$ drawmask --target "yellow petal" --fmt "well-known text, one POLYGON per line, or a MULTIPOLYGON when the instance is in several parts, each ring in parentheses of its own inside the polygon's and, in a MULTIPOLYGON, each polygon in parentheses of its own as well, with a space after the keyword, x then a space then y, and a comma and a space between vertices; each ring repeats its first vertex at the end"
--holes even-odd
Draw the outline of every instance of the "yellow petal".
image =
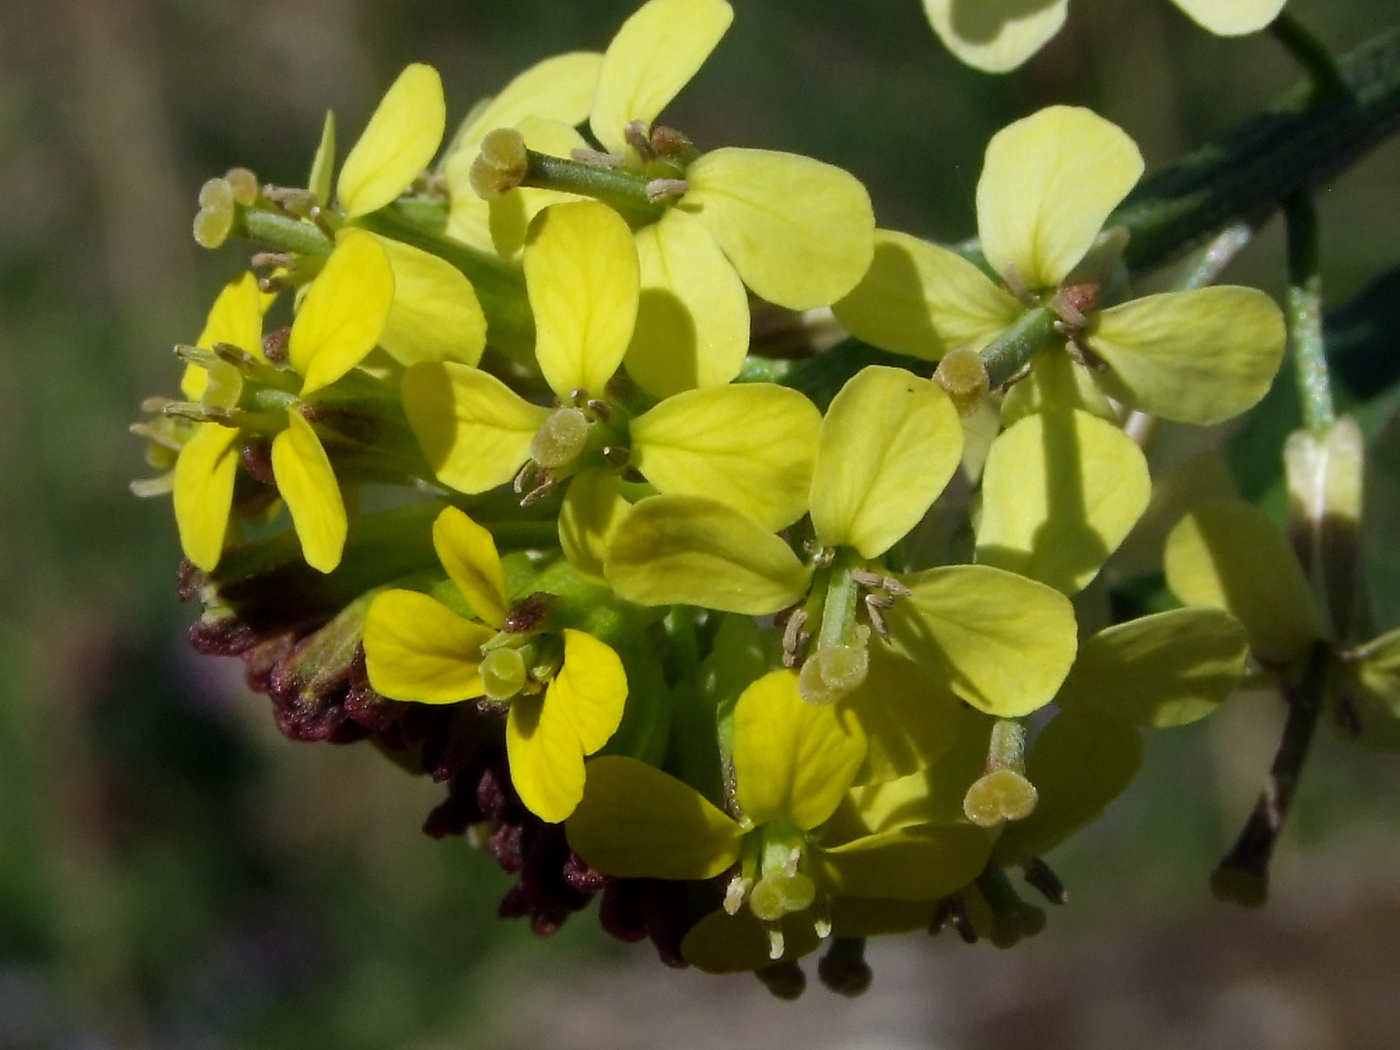
POLYGON ((1107 393, 1132 407, 1176 421, 1206 426, 1229 419, 1252 407, 1266 393, 1282 361, 1286 334, 1281 311, 1265 293, 1250 288, 1220 286, 1164 294, 1134 300, 1101 313, 1086 342, 1111 368, 1097 377, 1107 393))
POLYGON ((552 823, 562 822, 573 812, 583 794, 585 779, 584 759, 577 736, 572 726, 557 707, 551 710, 550 697, 548 693, 517 697, 511 702, 506 724, 506 747, 512 782, 524 805, 544 821, 552 823))
POLYGON ((866 766, 859 780, 880 782, 911 775, 935 762, 951 744, 960 701, 919 666, 891 652, 887 646, 876 644, 869 647, 869 667, 866 679, 844 702, 861 726, 868 742, 866 766))
POLYGON ((996 844, 993 857, 1004 865, 1023 865, 1039 857, 1083 827, 1095 821, 1107 805, 1128 787, 1142 765, 1143 747, 1140 731, 1130 725, 1062 711, 1045 726, 1033 741, 1026 758, 1026 774, 1039 793, 1036 808, 1028 818, 1007 823, 996 844))
POLYGON ((1089 370, 1077 363, 1069 353, 1051 351, 1037 355, 1033 360, 1030 375, 1014 384, 1001 401, 1001 426, 1008 428, 1026 416, 1055 409, 1078 409, 1116 424, 1119 416, 1089 370))
POLYGON ((839 847, 823 850, 815 856, 820 882, 830 893, 842 896, 904 900, 936 900, 970 883, 981 872, 991 854, 991 840, 984 830, 968 825, 905 827, 861 838, 839 847))
POLYGON ((1173 0, 1181 9, 1202 27, 1217 35, 1230 36, 1249 34, 1264 28, 1276 18, 1284 5, 1285 0, 1173 0))
POLYGON ((982 248, 989 263, 998 274, 1013 266, 1031 290, 1057 286, 1089 250, 1107 218, 1141 176, 1144 165, 1136 145, 1121 129, 1084 108, 1053 105, 1002 129, 990 141, 977 191, 977 209, 982 248))
POLYGON ((566 824, 569 846, 595 870, 617 877, 645 877, 671 879, 707 879, 722 873, 737 860, 742 832, 739 825, 688 785, 634 758, 604 755, 588 763, 584 797, 566 824))
POLYGON ((880 556, 914 527, 939 495, 959 464, 964 443, 958 412, 942 388, 903 369, 871 365, 852 378, 834 398, 823 421, 811 493, 811 516, 819 544, 853 546, 865 559, 880 556))
POLYGON ((684 495, 707 495, 744 513, 775 532, 793 523, 806 511, 821 421, 820 412, 802 393, 773 384, 753 383, 686 391, 669 398, 630 423, 632 463, 660 492, 684 495))
POLYGON ((589 123, 594 135, 606 150, 620 157, 628 154, 624 130, 631 121, 640 121, 649 126, 686 83, 694 76, 724 34, 733 18, 731 6, 723 0, 650 0, 629 17, 611 41, 604 57, 589 123))
POLYGON ((338 197, 348 219, 373 212, 395 200, 429 164, 440 145, 445 128, 446 110, 441 80, 435 68, 417 63, 407 66, 386 93, 358 141, 347 156, 338 181, 338 197))
POLYGON ((645 499, 635 505, 614 534, 605 562, 605 577, 620 596, 642 605, 688 604, 747 615, 768 615, 795 603, 806 593, 810 573, 782 540, 750 518, 721 503, 698 496, 664 495, 645 499))
POLYGON ((193 434, 183 447, 176 462, 174 477, 174 509, 182 547, 186 557, 200 569, 210 573, 217 565, 221 556, 231 508, 234 484, 242 446, 240 430, 213 423, 196 424, 193 434))
POLYGON ((929 21, 944 44, 964 63, 988 73, 1007 72, 1022 64, 1060 30, 1065 20, 1069 0, 1052 0, 1035 4, 1018 3, 1013 0, 924 0, 924 8, 929 21))
POLYGON ((1203 504, 1182 520, 1168 536, 1164 560, 1168 586, 1186 605, 1201 605, 1228 610, 1245 626, 1255 657, 1267 663, 1287 664, 1305 658, 1313 641, 1323 635, 1316 603, 1289 542, 1256 506, 1238 501, 1203 504))
POLYGON ((553 391, 563 400, 580 388, 598 397, 622 361, 632 334, 638 303, 638 262, 633 237, 625 221, 612 209, 593 200, 552 205, 536 220, 524 251, 526 285, 536 324, 536 353, 540 368, 553 391))
POLYGON ((606 550, 613 535, 630 508, 619 489, 616 476, 606 470, 585 470, 570 480, 559 514, 559 534, 561 548, 569 562, 581 573, 595 579, 603 579, 606 550))
POLYGON ((1022 306, 969 261, 948 250, 896 231, 877 230, 872 264, 854 290, 831 307, 837 318, 850 333, 878 348, 936 361, 951 349, 967 347, 979 351, 1018 319, 1022 306))
POLYGON ((757 295, 780 306, 801 310, 832 304, 857 286, 871 263, 874 247, 874 218, 869 196, 857 178, 838 168, 803 156, 771 151, 725 148, 702 155, 685 173, 691 188, 679 205, 700 219, 743 280, 757 295))
POLYGON ((503 567, 492 534, 456 507, 448 507, 443 510, 433 524, 433 541, 436 552, 449 577, 466 600, 477 617, 498 631, 503 625, 509 610, 503 567))
POLYGON ((746 818, 757 826, 775 818, 789 821, 806 831, 827 821, 849 788, 865 756, 865 738, 854 719, 836 705, 816 706, 803 700, 797 690, 797 673, 782 669, 766 675, 746 688, 735 706, 733 718, 733 758, 738 802, 746 818))
POLYGON ((918 664, 975 708, 1001 718, 1021 717, 1048 703, 1070 669, 1076 649, 1076 624, 1071 604, 1062 594, 1026 578, 987 566, 948 566, 900 577, 913 591, 912 597, 900 598, 886 616, 895 650, 918 664))
MULTIPOLYGON (((686 936, 681 947, 684 958, 704 974, 746 973, 761 970, 773 965, 769 935, 770 925, 758 920, 746 906, 732 916, 721 908, 701 919, 686 936)), ((817 935, 813 916, 806 911, 785 915, 777 925, 782 937, 782 961, 796 960, 817 950, 822 941, 817 935)))
POLYGON ((353 230, 345 234, 302 299, 290 333, 288 350, 292 367, 304 377, 303 396, 334 382, 355 366, 373 349, 381 336, 395 298, 394 272, 388 255, 378 239, 368 233, 353 230))
POLYGON ((307 564, 324 573, 330 572, 339 564, 347 532, 347 515, 336 478, 328 457, 311 424, 296 409, 288 412, 289 426, 274 438, 271 455, 272 465, 278 488, 290 512, 307 564))
POLYGON ((622 663, 616 652, 605 643, 582 631, 565 628, 563 666, 551 685, 546 699, 573 728, 584 755, 590 755, 605 745, 619 727, 628 693, 628 683, 622 663))
MULTIPOLYGON (((265 294, 258 287, 256 274, 245 272, 222 289, 211 308, 202 331, 195 345, 205 349, 212 349, 216 343, 226 343, 239 347, 259 359, 263 358, 262 335, 262 318, 273 297, 265 294)), ((204 368, 188 365, 181 382, 181 391, 188 400, 198 400, 203 394, 208 379, 204 368)))
POLYGON ((404 590, 389 590, 374 597, 365 620, 363 641, 368 677, 375 691, 391 699, 438 704, 454 703, 483 695, 480 646, 492 638, 494 631, 464 619, 428 595, 404 590))
POLYGON ((401 390, 408 420, 424 454, 440 480, 461 492, 481 493, 511 480, 529 457, 531 440, 551 412, 523 400, 495 377, 471 367, 450 363, 414 365, 405 372, 401 390))
POLYGON ((1192 723, 1213 712, 1241 682, 1248 650, 1247 635, 1238 620, 1219 609, 1199 608, 1176 609, 1149 615, 1104 629, 1082 644, 1072 670, 1055 699, 1059 707, 1146 727, 1164 728, 1192 723))
POLYGON ((1146 509, 1151 495, 1151 481, 1146 460, 1137 444, 1114 425, 1077 410, 1048 412, 1025 417, 994 440, 984 470, 982 515, 977 537, 977 561, 1041 581, 1066 594, 1074 594, 1090 582, 1146 509))
POLYGON ((388 255, 394 282, 393 304, 378 341, 400 364, 407 366, 423 361, 455 361, 470 365, 477 364, 484 349, 486 338, 486 320, 472 285, 459 270, 439 257, 388 238, 376 238, 388 255))
POLYGON ((684 390, 726 384, 739 373, 748 350, 750 319, 746 292, 738 276, 702 223, 681 209, 673 208, 659 221, 636 232, 641 284, 637 321, 624 363, 631 377, 650 394, 661 399, 684 390))
POLYGON ((453 156, 466 152, 472 160, 481 141, 491 130, 516 127, 527 118, 537 118, 572 126, 580 124, 588 117, 596 91, 603 55, 596 52, 571 52, 550 57, 537 63, 515 77, 493 98, 473 110, 456 134, 451 148, 453 156))

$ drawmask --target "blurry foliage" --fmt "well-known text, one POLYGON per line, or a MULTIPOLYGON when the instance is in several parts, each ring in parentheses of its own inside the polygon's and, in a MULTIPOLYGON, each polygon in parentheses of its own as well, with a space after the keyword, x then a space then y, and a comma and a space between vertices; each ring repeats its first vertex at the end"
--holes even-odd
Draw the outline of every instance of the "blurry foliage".
MULTIPOLYGON (((325 107, 354 129, 404 62, 426 60, 443 70, 455 118, 524 65, 551 52, 602 46, 633 1, 512 3, 228 0, 7 0, 0 8, 0 680, 0 1048, 91 1045, 379 1047, 471 1038, 492 1008, 476 990, 484 967, 536 972, 569 956, 555 945, 547 964, 525 928, 493 917, 506 878, 464 841, 433 842, 416 830, 442 789, 408 778, 367 749, 305 748, 276 737, 263 700, 243 691, 234 669, 188 656, 181 633, 195 612, 177 605, 171 583, 178 550, 169 513, 128 496, 125 481, 143 473, 140 441, 121 437, 145 390, 175 388, 176 367, 166 348, 191 336, 235 255, 200 256, 187 233, 199 182, 237 163, 293 185, 304 175, 325 107)), ((973 232, 972 196, 986 138, 1000 125, 1050 101, 1093 105, 1142 143, 1151 168, 1229 127, 1296 79, 1271 40, 1224 41, 1196 31, 1173 7, 1150 0, 1077 2, 1066 31, 1019 74, 993 79, 960 66, 936 45, 915 0, 858 5, 840 0, 738 0, 736 26, 670 116, 699 141, 794 149, 849 168, 869 185, 881 222, 947 241, 973 232)), ((1204 876, 1248 796, 1220 801, 1208 775, 1182 786, 1179 771, 1212 765, 1212 741, 1260 724, 1232 719, 1163 737, 1129 801, 1062 860, 1082 919, 1116 920, 1124 896, 1176 904, 1184 890, 1204 900, 1204 876)), ((1333 314, 1340 376, 1378 434, 1368 566, 1379 627, 1400 622, 1400 424, 1391 418, 1397 326, 1360 307, 1333 314)), ((1375 278, 1363 301, 1395 313, 1395 246, 1400 243, 1400 155, 1392 141, 1322 197, 1329 299, 1340 303, 1375 278)), ((1353 801, 1396 787, 1394 770, 1325 749, 1303 788, 1299 835, 1327 831, 1353 801)), ((1230 444, 1238 483, 1254 499, 1278 490, 1278 447, 1298 412, 1288 377, 1230 444)), ((1341 51, 1377 28, 1373 0, 1296 0, 1289 8, 1341 51)), ((1278 291, 1283 267, 1275 233, 1266 233, 1231 275, 1278 291)), ((579 951, 605 952, 586 917, 558 935, 579 951)), ((1273 729, 1244 778, 1255 784, 1273 729)))

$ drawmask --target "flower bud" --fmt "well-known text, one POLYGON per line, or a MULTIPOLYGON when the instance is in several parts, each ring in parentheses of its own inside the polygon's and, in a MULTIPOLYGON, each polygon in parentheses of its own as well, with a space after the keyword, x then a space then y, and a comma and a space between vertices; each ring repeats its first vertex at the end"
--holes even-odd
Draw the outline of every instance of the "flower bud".
POLYGON ((527 149, 522 135, 516 130, 502 128, 488 133, 482 141, 479 155, 471 165, 469 177, 472 188, 483 200, 497 199, 521 183, 528 171, 529 163, 527 149))
POLYGON ((256 202, 259 191, 259 185, 256 175, 250 170, 241 166, 228 170, 224 178, 231 188, 233 198, 239 205, 250 206, 256 202))

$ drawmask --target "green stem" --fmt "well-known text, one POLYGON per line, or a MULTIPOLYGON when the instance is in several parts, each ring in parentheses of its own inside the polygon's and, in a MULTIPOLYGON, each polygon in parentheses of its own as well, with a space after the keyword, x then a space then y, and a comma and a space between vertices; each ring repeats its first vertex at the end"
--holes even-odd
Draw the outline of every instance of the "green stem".
POLYGON ((1057 316, 1046 307, 1035 307, 1023 314, 1016 323, 982 351, 981 356, 988 374, 990 387, 994 390, 1005 383, 1030 362, 1034 356, 1057 336, 1054 326, 1057 316))
POLYGON ((852 563, 855 557, 854 553, 845 549, 839 549, 832 567, 823 605, 821 626, 816 645, 817 650, 850 644, 853 636, 856 610, 859 602, 859 589, 851 575, 852 563))
POLYGON ((1269 27, 1270 32, 1300 65, 1311 79, 1315 99, 1346 92, 1346 84, 1335 58, 1321 41, 1292 15, 1285 11, 1281 13, 1269 27))
POLYGON ((527 150, 528 170, 520 185, 561 191, 592 197, 614 206, 640 219, 654 221, 664 214, 665 207, 654 202, 647 195, 648 180, 642 176, 623 170, 586 164, 569 159, 555 157, 527 150))
POLYGON ((1143 182, 1106 223, 1126 225, 1132 235, 1124 259, 1135 275, 1155 269, 1213 237, 1218 231, 1241 221, 1259 224, 1281 205, 1286 197, 1301 188, 1322 186, 1357 161, 1400 126, 1400 28, 1393 27, 1344 57, 1337 67, 1345 91, 1317 99, 1311 78, 1298 85, 1271 108, 1221 139, 1198 150, 1143 182))
POLYGON ((1214 283, 1225 269, 1248 244, 1252 240, 1254 229, 1250 224, 1242 222, 1229 227, 1223 231, 1200 253, 1194 264, 1178 282, 1175 288, 1182 291, 1198 289, 1214 283))
POLYGON ((1217 898, 1253 907, 1261 906, 1267 899, 1270 860, 1288 813, 1309 752, 1314 732, 1323 708, 1323 699, 1331 663, 1331 653, 1326 641, 1316 641, 1301 682, 1283 684, 1282 692, 1289 709, 1281 741, 1264 788, 1236 842, 1212 875, 1211 886, 1217 898))
POLYGON ((1295 370, 1305 424, 1314 435, 1321 437, 1329 431, 1336 420, 1322 326, 1322 303, 1318 225, 1315 203, 1309 190, 1298 190, 1284 201, 1288 249, 1289 288, 1287 298, 1287 317, 1295 370))

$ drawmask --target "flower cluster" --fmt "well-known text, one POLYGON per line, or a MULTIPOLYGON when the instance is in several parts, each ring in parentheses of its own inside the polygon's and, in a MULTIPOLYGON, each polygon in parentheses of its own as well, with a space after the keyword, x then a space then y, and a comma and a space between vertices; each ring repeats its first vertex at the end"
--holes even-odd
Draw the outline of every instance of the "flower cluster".
MULTIPOLYGON (((186 360, 181 400, 153 400, 146 435, 160 477, 137 483, 142 494, 171 490, 185 556, 182 589, 206 605, 193 637, 203 651, 241 654, 290 736, 344 741, 371 736, 404 767, 449 784, 429 833, 470 832, 521 880, 502 907, 547 933, 600 892, 603 925, 625 940, 651 936, 666 961, 716 972, 752 970, 783 994, 801 986, 795 960, 829 941, 821 977, 846 992, 869 980, 860 953, 865 937, 946 925, 1008 945, 1044 922, 1006 877, 1016 868, 1053 901, 1063 892, 1041 856, 1094 818, 1136 774, 1143 728, 1183 725, 1213 711, 1257 660, 1290 659, 1314 637, 1298 609, 1242 609, 1204 577, 1214 511, 1167 543, 1167 575, 1186 606, 1110 623, 1097 579, 1154 502, 1147 460, 1124 422, 1145 416, 1209 426, 1258 402, 1279 367, 1286 337, 1281 312, 1261 291, 1220 286, 1134 298, 1111 214, 1144 171, 1128 135, 1088 110, 1052 106, 994 136, 977 189, 979 249, 964 255, 875 225, 870 198, 852 175, 806 156, 724 147, 706 151, 657 119, 719 41, 733 17, 726 0, 648 0, 601 53, 571 53, 542 61, 475 108, 442 150, 447 112, 437 72, 416 64, 399 76, 336 174, 336 124, 329 118, 305 188, 263 186, 241 169, 204 186, 195 234, 208 247, 242 236, 266 249, 220 294, 186 360), (812 362, 839 362, 878 347, 886 363, 847 367, 831 396, 812 397, 793 343, 812 362)), ((1395 708, 1394 642, 1384 640, 1354 689, 1395 708)), ((958 5, 928 5, 937 25, 958 5)))

